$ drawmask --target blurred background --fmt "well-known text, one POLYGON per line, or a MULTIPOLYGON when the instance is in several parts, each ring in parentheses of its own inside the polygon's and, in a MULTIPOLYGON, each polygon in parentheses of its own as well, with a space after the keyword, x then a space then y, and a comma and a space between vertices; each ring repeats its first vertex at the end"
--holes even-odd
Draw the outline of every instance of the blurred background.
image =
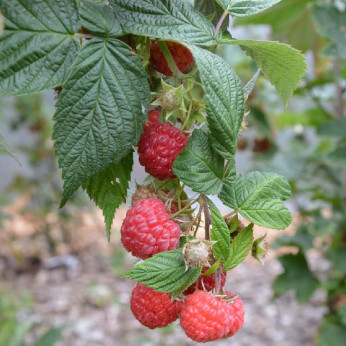
MULTIPOLYGON (((256 237, 266 234, 270 249, 262 265, 250 257, 235 269, 228 273, 226 288, 240 294, 244 302, 246 314, 245 326, 231 340, 214 342, 215 345, 256 346, 268 345, 293 346, 317 345, 338 346, 345 345, 346 335, 346 78, 346 1, 284 0, 262 14, 238 19, 230 23, 232 36, 239 39, 244 38, 278 40, 290 44, 305 53, 308 64, 308 72, 285 110, 275 89, 261 76, 248 101, 247 130, 239 137, 237 167, 241 173, 257 170, 275 172, 289 178, 294 194, 287 204, 295 219, 290 228, 284 231, 267 230, 256 227, 256 237)), ((107 241, 102 215, 80 190, 66 207, 59 209, 62 187, 61 173, 57 166, 51 137, 56 96, 53 91, 40 94, 14 98, 0 98, 0 342, 0 346, 41 345, 106 346, 194 345, 176 323, 166 328, 151 331, 140 325, 132 316, 129 301, 134 282, 119 278, 137 261, 124 251, 120 243, 119 231, 127 206, 118 209, 112 230, 111 242, 107 241)), ((220 47, 219 53, 236 71, 245 85, 256 72, 257 66, 237 47, 220 47)), ((144 171, 136 161, 129 196, 134 192, 135 182, 142 183, 145 177, 144 171)))

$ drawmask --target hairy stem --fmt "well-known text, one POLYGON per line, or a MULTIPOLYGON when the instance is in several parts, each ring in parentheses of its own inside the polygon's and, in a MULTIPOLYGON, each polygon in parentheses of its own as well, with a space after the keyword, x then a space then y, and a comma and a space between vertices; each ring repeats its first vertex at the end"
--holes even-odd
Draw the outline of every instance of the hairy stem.
POLYGON ((228 13, 226 10, 222 15, 219 21, 216 26, 215 35, 216 38, 224 21, 228 14, 228 13))
MULTIPOLYGON (((210 230, 211 220, 211 216, 208 203, 207 202, 204 205, 205 223, 205 238, 206 240, 210 240, 210 230)), ((205 196, 205 200, 206 202, 206 197, 205 196)))
MULTIPOLYGON (((193 104, 193 100, 191 99, 189 107, 188 112, 184 120, 184 122, 181 129, 183 132, 184 130, 187 125, 191 115, 192 111, 193 104)), ((192 96, 191 92, 189 92, 190 98, 192 98, 192 96)))
POLYGON ((220 293, 221 285, 221 281, 222 269, 220 266, 216 271, 214 275, 215 275, 215 291, 216 295, 219 295, 220 293))
POLYGON ((179 79, 184 79, 185 77, 183 73, 181 73, 176 64, 175 61, 172 56, 170 51, 169 50, 165 41, 158 41, 159 46, 167 62, 168 66, 172 72, 175 77, 179 79))

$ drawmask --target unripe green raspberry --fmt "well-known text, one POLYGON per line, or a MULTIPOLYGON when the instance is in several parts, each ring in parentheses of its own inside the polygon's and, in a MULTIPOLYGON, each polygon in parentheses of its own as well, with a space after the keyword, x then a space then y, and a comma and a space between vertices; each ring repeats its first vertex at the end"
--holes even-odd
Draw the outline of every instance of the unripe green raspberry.
POLYGON ((147 186, 137 185, 137 189, 133 195, 132 198, 132 207, 137 201, 151 198, 157 198, 158 196, 153 187, 150 185, 147 186))
POLYGON ((162 108, 162 109, 170 111, 174 110, 180 107, 181 99, 175 90, 169 89, 164 89, 159 93, 158 98, 159 103, 162 108))
POLYGON ((210 267, 209 260, 209 256, 211 253, 211 244, 214 242, 210 242, 203 240, 198 239, 194 239, 187 242, 184 246, 182 253, 187 267, 193 266, 198 267, 210 267))

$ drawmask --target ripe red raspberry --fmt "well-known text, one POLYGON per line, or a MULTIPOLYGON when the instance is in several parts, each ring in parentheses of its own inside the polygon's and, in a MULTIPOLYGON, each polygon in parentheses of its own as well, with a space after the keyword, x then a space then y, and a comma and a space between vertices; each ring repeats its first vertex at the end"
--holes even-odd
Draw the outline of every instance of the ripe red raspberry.
POLYGON ((175 178, 172 167, 174 161, 181 151, 187 144, 188 140, 179 129, 169 124, 158 122, 143 132, 138 143, 139 163, 144 166, 147 173, 160 180, 171 179, 175 178))
MULTIPOLYGON (((224 338, 227 338, 232 336, 243 326, 244 322, 244 318, 245 312, 244 313, 243 303, 240 297, 236 297, 233 301, 231 305, 231 309, 233 318, 233 320, 229 333, 226 334, 224 338)), ((231 292, 227 291, 226 294, 229 296, 235 295, 231 292)))
POLYGON ((123 222, 121 229, 121 241, 125 248, 135 256, 142 259, 146 259, 158 253, 175 249, 179 246, 180 230, 179 226, 169 218, 169 216, 162 201, 156 198, 150 198, 152 199, 141 200, 137 201, 131 209, 129 209, 123 222))
POLYGON ((165 327, 177 319, 181 310, 182 302, 176 300, 172 301, 170 294, 155 291, 151 288, 145 286, 139 283, 133 290, 131 298, 131 311, 139 322, 143 325, 151 329, 165 327))
MULTIPOLYGON (((174 42, 165 42, 178 68, 181 72, 185 72, 189 66, 193 63, 194 59, 190 51, 184 46, 174 42)), ((159 46, 158 42, 154 41, 156 42, 151 42, 150 49, 150 61, 153 66, 155 70, 167 76, 171 76, 172 72, 169 67, 165 58, 159 46)))
POLYGON ((148 122, 143 125, 143 129, 146 130, 150 128, 150 127, 158 122, 159 122, 160 116, 160 115, 159 111, 158 111, 154 109, 154 110, 149 111, 148 116, 148 122))
POLYGON ((186 297, 184 304, 183 304, 180 316, 181 325, 188 337, 197 342, 205 342, 214 341, 220 339, 230 332, 230 327, 233 320, 231 306, 226 302, 210 294, 203 291, 197 291, 186 297))
MULTIPOLYGON (((215 288, 215 274, 211 274, 206 276, 201 275, 198 279, 198 290, 202 290, 211 291, 215 288)), ((184 292, 184 295, 188 295, 193 293, 196 289, 196 283, 194 283, 188 287, 184 292)), ((227 272, 222 270, 221 275, 221 285, 219 286, 223 287, 225 285, 227 272)), ((209 268, 203 268, 201 273, 205 273, 209 268)))

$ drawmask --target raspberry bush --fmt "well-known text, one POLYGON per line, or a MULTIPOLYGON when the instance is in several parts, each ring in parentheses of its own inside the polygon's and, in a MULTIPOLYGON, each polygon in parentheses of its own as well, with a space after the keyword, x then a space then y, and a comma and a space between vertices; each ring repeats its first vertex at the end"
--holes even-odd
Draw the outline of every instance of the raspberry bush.
POLYGON ((136 319, 149 328, 162 327, 177 319, 181 308, 180 322, 188 337, 203 342, 230 337, 243 325, 244 311, 239 295, 224 291, 225 273, 240 264, 250 252, 258 259, 253 232, 254 224, 274 229, 284 229, 291 223, 291 215, 282 202, 290 198, 291 190, 288 181, 280 175, 255 171, 247 175, 237 174, 235 160, 239 133, 246 131, 247 108, 245 104, 261 72, 274 85, 285 105, 304 74, 306 66, 303 56, 290 46, 276 42, 234 39, 227 30, 228 17, 244 17, 266 10, 280 0, 264 0, 252 1, 238 0, 196 1, 195 6, 189 0, 117 0, 101 1, 81 0, 0 0, 0 8, 5 20, 5 30, 0 39, 0 94, 9 96, 39 92, 46 89, 56 89, 57 98, 53 137, 55 150, 64 181, 61 208, 67 203, 80 186, 103 211, 108 239, 116 210, 127 198, 135 151, 139 153, 139 161, 151 176, 149 185, 138 190, 121 228, 122 243, 133 255, 145 260, 123 276, 139 281, 132 294, 131 307, 136 319), (230 65, 215 53, 220 45, 238 45, 253 59, 259 70, 248 83, 241 81, 230 65), (230 210, 223 216, 218 208, 222 204, 230 210), (244 228, 238 217, 249 221, 244 228))

